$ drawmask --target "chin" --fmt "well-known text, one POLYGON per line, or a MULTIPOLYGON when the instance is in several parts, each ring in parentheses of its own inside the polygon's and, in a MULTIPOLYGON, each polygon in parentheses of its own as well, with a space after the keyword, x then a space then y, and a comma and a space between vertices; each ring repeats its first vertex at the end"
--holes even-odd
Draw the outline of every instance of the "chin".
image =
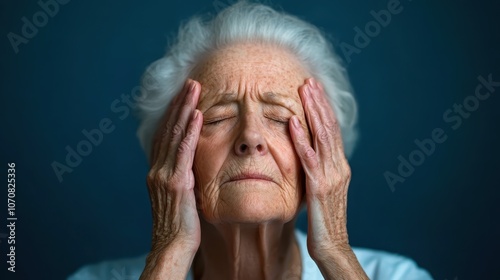
POLYGON ((283 189, 274 183, 269 181, 257 180, 241 180, 243 181, 230 182, 221 186, 217 203, 212 208, 213 215, 205 215, 209 213, 204 213, 204 218, 211 223, 229 223, 234 224, 238 223, 249 224, 259 224, 273 222, 287 223, 295 217, 301 204, 301 200, 298 196, 290 197, 289 193, 285 195, 283 189))

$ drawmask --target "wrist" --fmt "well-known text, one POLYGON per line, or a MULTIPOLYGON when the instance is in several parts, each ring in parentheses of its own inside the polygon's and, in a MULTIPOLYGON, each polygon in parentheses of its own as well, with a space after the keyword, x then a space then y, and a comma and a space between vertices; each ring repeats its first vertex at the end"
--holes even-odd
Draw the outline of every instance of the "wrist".
POLYGON ((357 259, 357 258, 349 244, 341 246, 337 246, 323 252, 314 258, 313 259, 322 273, 325 279, 369 279, 357 259))
POLYGON ((336 244, 328 247, 324 247, 321 249, 316 249, 314 253, 312 255, 311 253, 311 258, 316 262, 330 262, 333 260, 340 260, 354 254, 349 244, 336 244))
POLYGON ((188 273, 197 250, 190 244, 178 241, 165 245, 155 244, 146 259, 146 264, 143 272, 140 279, 184 279, 188 273))
POLYGON ((180 251, 184 252, 186 254, 195 254, 200 246, 200 240, 191 240, 178 237, 170 240, 157 239, 153 238, 152 247, 151 251, 154 252, 161 253, 165 251, 175 252, 180 251))

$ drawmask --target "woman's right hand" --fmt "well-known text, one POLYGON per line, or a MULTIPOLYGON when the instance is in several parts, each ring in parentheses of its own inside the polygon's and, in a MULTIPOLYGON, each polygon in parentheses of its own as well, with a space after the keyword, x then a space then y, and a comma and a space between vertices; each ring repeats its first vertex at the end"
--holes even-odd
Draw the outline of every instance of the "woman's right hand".
POLYGON ((153 220, 152 249, 146 261, 146 267, 140 279, 153 279, 159 277, 163 279, 173 279, 174 275, 181 276, 188 270, 200 243, 201 237, 200 222, 197 210, 194 189, 195 182, 192 168, 196 148, 203 121, 202 113, 196 109, 200 93, 201 85, 193 80, 188 80, 181 91, 170 104, 160 125, 154 137, 151 157, 151 168, 147 177, 147 182, 152 209, 153 220))

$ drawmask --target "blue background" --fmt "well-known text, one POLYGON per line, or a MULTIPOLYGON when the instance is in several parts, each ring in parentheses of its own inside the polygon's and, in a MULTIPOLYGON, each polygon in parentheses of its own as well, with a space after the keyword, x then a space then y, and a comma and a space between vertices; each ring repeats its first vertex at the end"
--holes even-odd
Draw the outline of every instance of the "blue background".
MULTIPOLYGON (((121 95, 130 95, 146 66, 163 55, 168 39, 172 37, 181 21, 196 13, 214 12, 230 1, 72 1, 59 7, 59 12, 15 53, 7 37, 8 32, 21 33, 23 15, 31 21, 34 13, 41 10, 36 1, 8 1, 1 3, 1 121, 0 156, 3 176, 7 175, 7 162, 16 162, 16 214, 18 218, 16 230, 16 275, 6 274, 6 238, 0 239, 0 279, 63 279, 83 264, 147 253, 150 242, 151 218, 149 200, 145 182, 148 166, 135 135, 137 120, 130 114, 112 112, 111 105, 115 101, 122 107, 121 95), (74 148, 84 138, 82 130, 96 129, 103 118, 109 118, 115 127, 72 172, 64 174, 60 183, 50 165, 54 160, 64 164, 68 145, 74 148)), ((500 87, 454 131, 443 119, 443 113, 473 94, 480 75, 500 82, 500 26, 498 20, 499 5, 492 1, 459 1, 401 0, 403 11, 393 17, 386 27, 346 63, 359 105, 359 125, 361 136, 357 149, 350 162, 353 173, 349 194, 348 221, 351 244, 398 253, 411 257, 437 279, 498 279, 499 223, 499 122, 500 87), (413 140, 429 138, 434 128, 442 128, 448 137, 403 183, 397 183, 393 193, 383 177, 385 171, 397 172, 398 154, 406 158, 416 147, 413 140)), ((369 11, 386 9, 388 1, 309 0, 305 1, 274 1, 285 10, 311 22, 331 34, 337 48, 343 42, 354 45, 355 26, 363 28, 373 19, 369 11)), ((0 222, 5 224, 7 191, 5 186, 0 204, 0 222)), ((5 226, 0 226, 0 233, 7 233, 5 226)))

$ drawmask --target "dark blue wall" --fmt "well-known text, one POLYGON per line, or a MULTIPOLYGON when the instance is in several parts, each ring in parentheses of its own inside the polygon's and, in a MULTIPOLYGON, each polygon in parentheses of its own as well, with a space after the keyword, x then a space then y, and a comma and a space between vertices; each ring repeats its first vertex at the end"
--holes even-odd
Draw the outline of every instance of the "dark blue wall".
MULTIPOLYGON (((332 34, 341 55, 346 62, 359 104, 360 142, 351 163, 353 172, 349 200, 349 232, 352 245, 381 249, 410 256, 430 271, 436 279, 490 279, 498 277, 499 223, 499 122, 500 86, 464 119, 452 111, 446 120, 442 115, 465 100, 472 106, 479 75, 500 82, 500 27, 498 21, 499 6, 493 1, 457 1, 401 0, 400 12, 392 15, 390 22, 375 33, 366 46, 354 41, 357 26, 362 30, 374 19, 370 12, 385 9, 390 1, 311 0, 307 1, 275 1, 285 10, 306 19, 332 34), (392 192, 383 175, 387 171, 398 174, 399 154, 406 160, 417 147, 413 141, 431 137, 435 128, 441 129, 446 136, 404 182, 396 183, 392 192), (358 48, 350 55, 342 55, 347 45, 358 48)), ((79 1, 70 1, 44 23, 42 17, 37 17, 40 27, 20 44, 17 54, 9 39, 10 31, 22 37, 23 16, 33 23, 33 15, 42 9, 36 1, 10 1, 1 4, 1 128, 1 175, 7 177, 7 162, 16 162, 16 274, 4 279, 61 279, 85 263, 146 253, 149 247, 151 222, 149 200, 145 183, 148 166, 135 135, 137 123, 122 95, 130 96, 146 66, 164 53, 167 40, 176 30, 180 21, 198 12, 214 12, 229 1, 79 1), (51 165, 55 161, 65 164, 68 147, 74 149, 85 138, 82 130, 98 129, 102 120, 110 122, 101 142, 69 173, 65 173, 60 183, 51 165)), ((6 272, 6 235, 0 235, 0 276, 6 272)), ((0 223, 5 224, 7 187, 5 179, 0 206, 0 223)), ((0 234, 7 232, 6 226, 0 226, 0 234)))

